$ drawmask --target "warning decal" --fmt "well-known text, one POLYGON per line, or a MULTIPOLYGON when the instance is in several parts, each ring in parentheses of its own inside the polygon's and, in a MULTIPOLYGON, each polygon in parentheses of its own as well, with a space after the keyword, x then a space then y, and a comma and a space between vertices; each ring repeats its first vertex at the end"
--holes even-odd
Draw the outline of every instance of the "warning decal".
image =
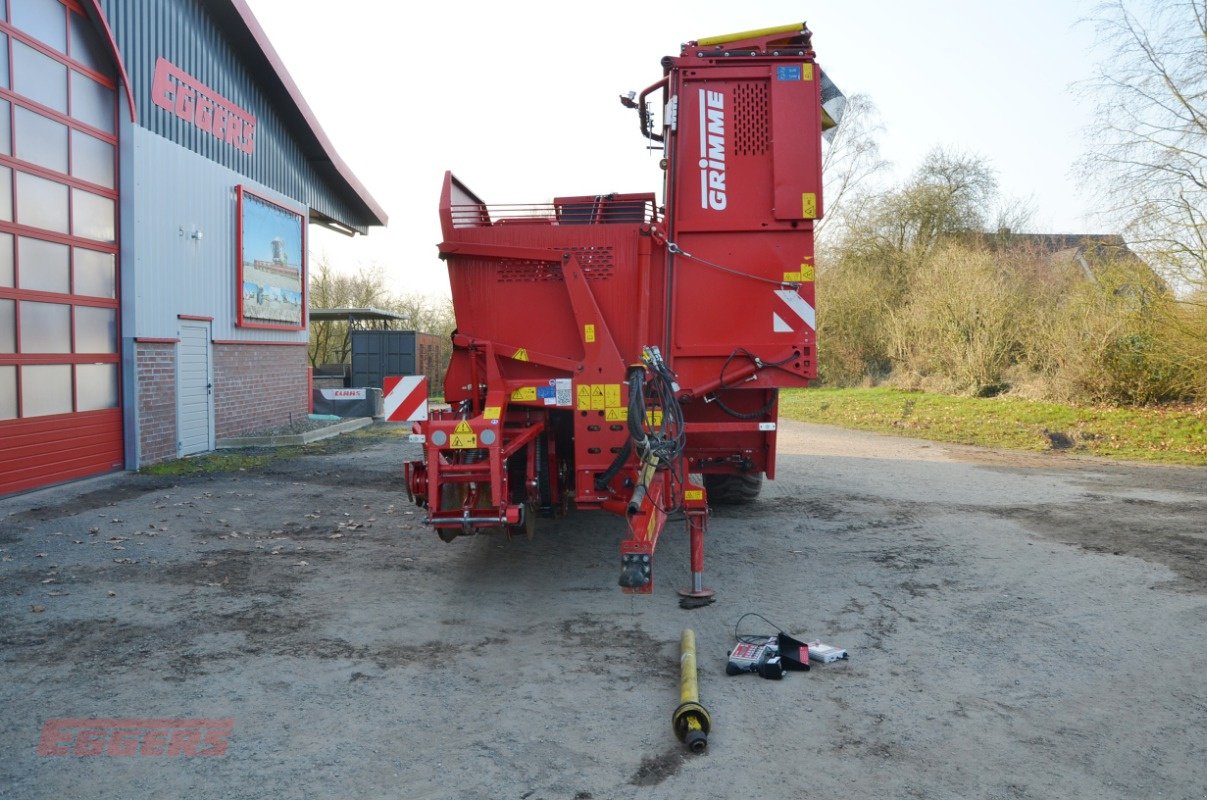
POLYGON ((807 193, 802 193, 802 217, 806 219, 817 219, 817 198, 816 193, 809 192, 807 193))
MULTIPOLYGON (((614 409, 623 409, 621 394, 621 383, 611 384, 580 384, 577 388, 577 410, 592 410, 610 412, 614 409)), ((614 417, 609 414, 608 419, 626 419, 625 415, 614 417)))
POLYGON ((813 265, 805 263, 801 263, 799 272, 784 272, 784 283, 798 283, 813 282, 815 279, 815 271, 813 265))
POLYGON ((477 447, 477 437, 465 419, 458 423, 450 440, 450 447, 453 449, 472 449, 477 447))

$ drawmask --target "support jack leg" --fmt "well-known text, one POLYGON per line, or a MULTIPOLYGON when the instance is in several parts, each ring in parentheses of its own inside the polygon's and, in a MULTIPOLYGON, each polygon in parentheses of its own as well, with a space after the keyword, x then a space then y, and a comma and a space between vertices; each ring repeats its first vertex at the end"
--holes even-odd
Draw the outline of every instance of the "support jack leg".
POLYGON ((687 494, 694 494, 693 490, 700 493, 701 500, 697 502, 690 500, 685 503, 690 542, 691 587, 680 589, 680 607, 685 608, 696 608, 711 604, 715 599, 715 591, 703 586, 704 536, 709 516, 706 501, 703 500, 703 490, 692 487, 687 494))

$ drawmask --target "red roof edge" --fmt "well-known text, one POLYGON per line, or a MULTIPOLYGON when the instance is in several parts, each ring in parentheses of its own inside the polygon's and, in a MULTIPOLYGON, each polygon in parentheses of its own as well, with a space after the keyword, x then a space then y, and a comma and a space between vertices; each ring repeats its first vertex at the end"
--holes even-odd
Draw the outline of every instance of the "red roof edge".
POLYGON ((107 43, 110 49, 110 54, 114 60, 119 74, 119 78, 124 88, 128 103, 132 123, 137 124, 137 111, 132 90, 132 85, 119 49, 108 21, 100 5, 99 0, 90 0, 90 8, 100 23, 107 43))
POLYGON ((244 0, 229 0, 268 61, 293 102, 297 107, 331 163, 376 219, 378 225, 385 226, 388 220, 385 212, 338 154, 319 124, 315 115, 285 67, 280 57, 271 44, 266 34, 244 0))

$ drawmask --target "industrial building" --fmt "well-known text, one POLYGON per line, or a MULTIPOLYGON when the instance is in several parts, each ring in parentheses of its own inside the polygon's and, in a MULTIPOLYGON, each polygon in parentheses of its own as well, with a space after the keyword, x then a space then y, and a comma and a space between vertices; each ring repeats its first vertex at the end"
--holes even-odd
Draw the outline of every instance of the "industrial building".
POLYGON ((386 214, 340 159, 243 0, 8 0, 0 3, 0 374, 0 495, 214 449, 216 439, 287 422, 307 414, 307 230, 314 223, 350 234, 386 224, 386 214))

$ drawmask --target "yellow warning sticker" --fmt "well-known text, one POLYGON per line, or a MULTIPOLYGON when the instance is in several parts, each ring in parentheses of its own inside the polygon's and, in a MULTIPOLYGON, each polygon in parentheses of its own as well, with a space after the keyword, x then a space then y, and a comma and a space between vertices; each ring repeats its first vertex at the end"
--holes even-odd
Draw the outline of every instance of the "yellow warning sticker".
POLYGON ((784 282, 789 283, 800 283, 811 282, 815 280, 815 271, 813 265, 802 263, 800 266, 800 271, 794 272, 784 272, 784 282))
POLYGON ((660 410, 654 410, 652 411, 647 411, 646 417, 647 419, 647 424, 654 426, 659 426, 662 424, 663 416, 663 412, 660 410))
POLYGON ((609 384, 604 385, 605 405, 606 408, 612 408, 620 406, 620 384, 609 384))
POLYGON ((605 385, 601 384, 594 384, 590 386, 591 392, 591 410, 605 410, 606 406, 605 385))
POLYGON ((577 410, 590 410, 591 406, 591 385, 583 384, 577 387, 577 410))
POLYGON ((685 490, 684 495, 685 501, 702 501, 704 498, 703 490, 696 489, 694 490, 685 490))
POLYGON ((453 434, 450 439, 450 447, 453 449, 473 449, 477 448, 477 438, 475 434, 471 433, 469 434, 453 434))
POLYGON ((584 324, 584 341, 588 343, 592 343, 596 341, 595 324, 584 324))
POLYGON ((535 401, 537 397, 536 387, 522 387, 515 390, 511 393, 511 400, 516 401, 535 401))
POLYGON ((483 417, 488 420, 498 420, 500 417, 501 408, 498 406, 488 406, 484 408, 483 417))
POLYGON ((478 437, 466 420, 460 420, 453 429, 453 436, 449 441, 449 446, 455 450, 469 450, 478 446, 478 437))
POLYGON ((813 80, 813 64, 809 63, 802 64, 802 72, 803 80, 808 81, 813 80))
POLYGON ((454 449, 471 449, 477 447, 477 439, 476 435, 466 420, 461 420, 455 428, 450 441, 450 447, 454 449))
POLYGON ((455 428, 450 441, 450 447, 454 449, 471 449, 477 447, 477 438, 472 429, 466 420, 461 420, 455 428))
POLYGON ((605 408, 605 417, 606 421, 623 421, 627 420, 627 408, 623 407, 605 408))
POLYGON ((520 347, 515 352, 512 357, 514 360, 521 361, 529 361, 529 356, 526 348, 520 347))
POLYGON ((802 193, 802 217, 806 219, 817 219, 817 198, 816 193, 812 192, 802 193))

